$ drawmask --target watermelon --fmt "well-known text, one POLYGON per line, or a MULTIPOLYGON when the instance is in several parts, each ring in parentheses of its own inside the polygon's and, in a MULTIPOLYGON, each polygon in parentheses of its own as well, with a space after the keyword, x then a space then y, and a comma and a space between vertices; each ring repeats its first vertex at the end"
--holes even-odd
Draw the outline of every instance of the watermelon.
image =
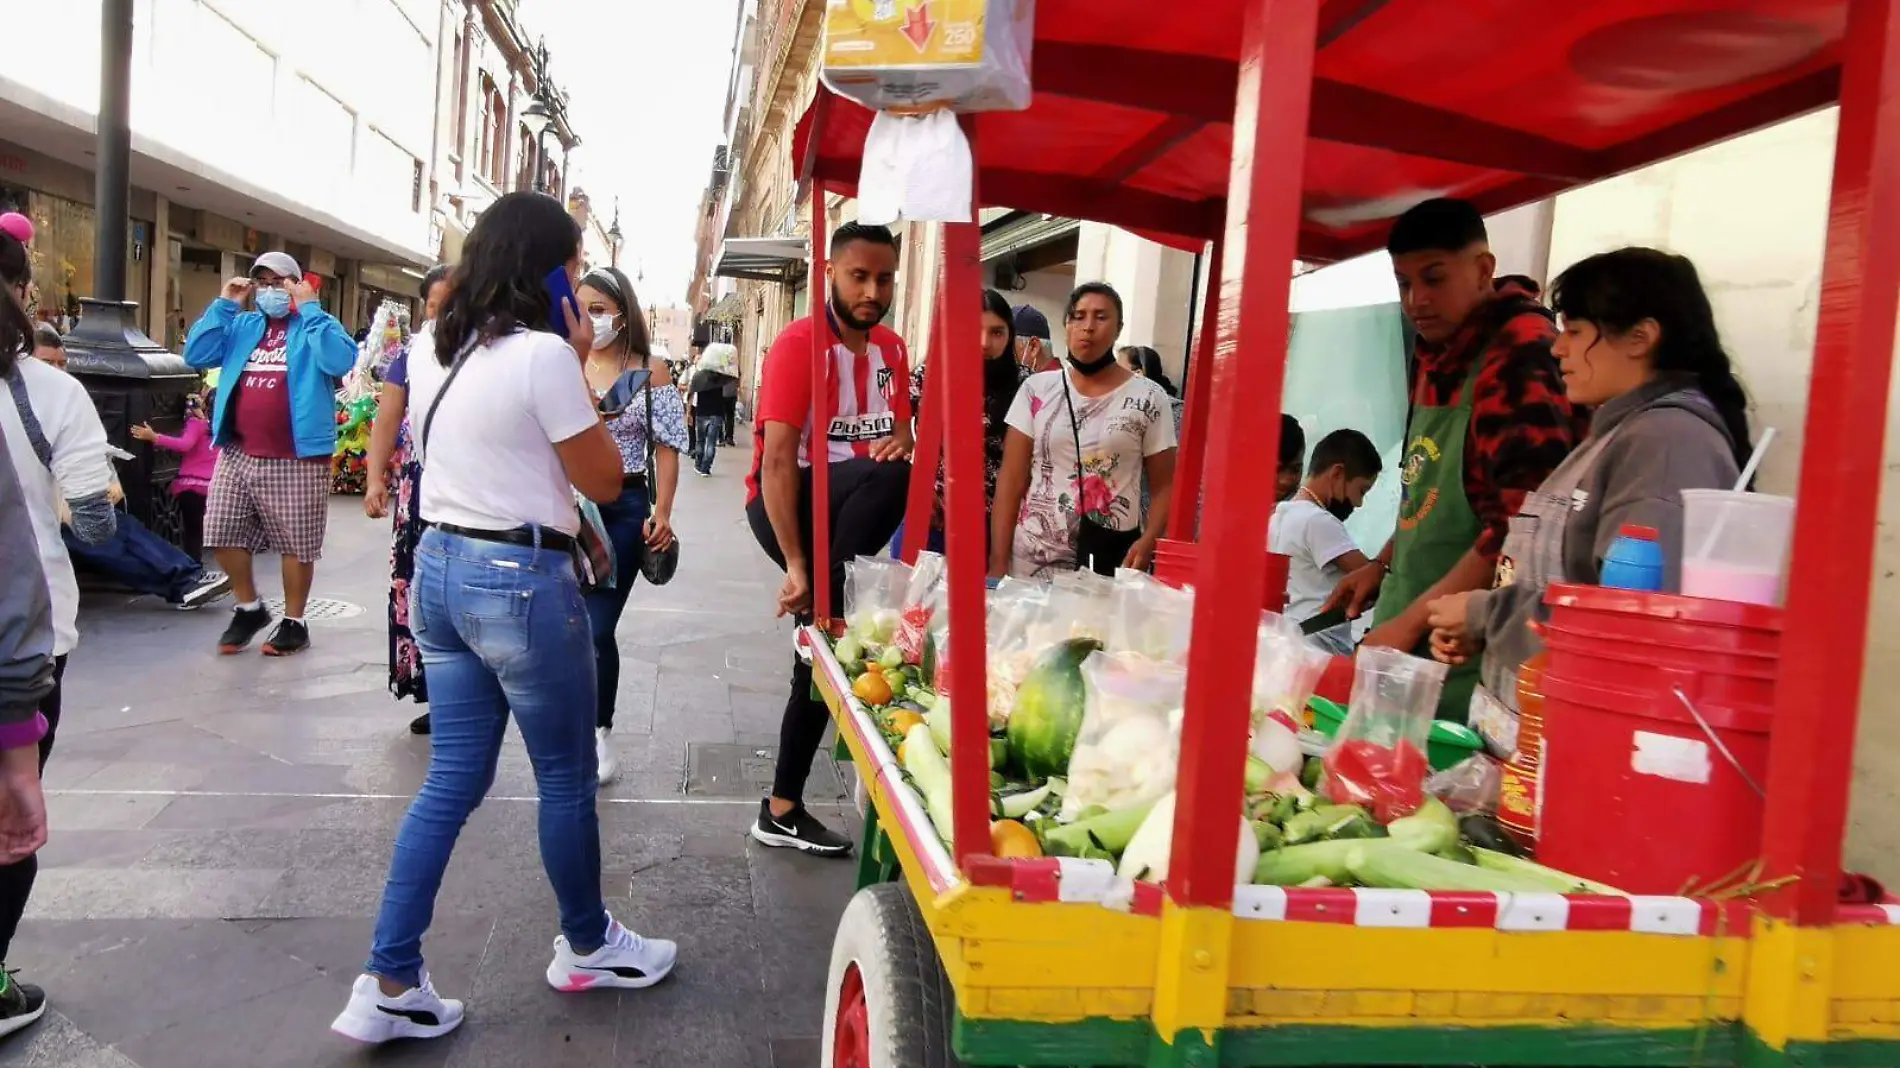
POLYGON ((1088 657, 1102 648, 1101 643, 1088 637, 1062 641, 1041 653, 1018 685, 1006 731, 1011 763, 1033 782, 1066 774, 1084 712, 1086 693, 1080 667, 1088 657))

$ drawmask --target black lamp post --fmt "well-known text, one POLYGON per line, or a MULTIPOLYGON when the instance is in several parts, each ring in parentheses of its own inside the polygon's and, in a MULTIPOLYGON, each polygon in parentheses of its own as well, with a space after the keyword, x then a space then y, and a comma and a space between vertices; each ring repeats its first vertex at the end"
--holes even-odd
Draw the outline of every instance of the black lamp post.
POLYGON ((95 197, 95 296, 80 299, 81 313, 77 326, 64 338, 69 371, 85 385, 101 416, 111 443, 136 457, 118 469, 128 511, 148 525, 175 539, 180 529, 170 495, 159 488, 176 474, 177 460, 129 437, 130 426, 152 422, 163 424, 182 418, 184 396, 195 388, 198 379, 182 359, 148 337, 136 322, 137 305, 126 301, 130 184, 130 136, 129 119, 134 0, 104 0, 102 7, 101 76, 97 129, 95 197))
POLYGON ((533 191, 545 193, 549 192, 547 177, 547 156, 545 146, 545 135, 555 119, 547 71, 550 56, 544 40, 529 55, 535 79, 535 98, 522 113, 521 120, 534 142, 535 148, 533 191))
POLYGON ((620 252, 624 237, 620 226, 618 198, 615 198, 613 221, 607 233, 610 252, 610 264, 617 268, 619 264, 620 252))

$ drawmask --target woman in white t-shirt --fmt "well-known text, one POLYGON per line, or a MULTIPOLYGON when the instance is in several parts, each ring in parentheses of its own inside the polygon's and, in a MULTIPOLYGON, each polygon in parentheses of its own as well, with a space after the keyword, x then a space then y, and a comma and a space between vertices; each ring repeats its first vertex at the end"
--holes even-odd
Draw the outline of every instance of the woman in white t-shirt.
POLYGON ((1009 413, 1003 465, 998 477, 993 520, 990 575, 1040 578, 1084 566, 1106 575, 1119 567, 1146 568, 1168 518, 1176 445, 1171 400, 1159 384, 1137 375, 1116 359, 1115 343, 1123 327, 1123 301, 1112 287, 1095 281, 1078 287, 1070 296, 1066 316, 1068 365, 1033 375, 1022 386, 1009 413), (1141 501, 1144 472, 1152 492, 1152 503, 1144 518, 1141 501))
POLYGON ((651 986, 669 973, 678 951, 672 942, 641 938, 609 917, 600 892, 593 642, 571 551, 580 524, 573 492, 604 503, 621 495, 621 459, 582 374, 582 358, 592 347, 592 326, 573 304, 554 309, 543 279, 564 266, 571 281, 579 275, 581 230, 556 200, 536 193, 511 193, 487 209, 469 237, 434 332, 418 335, 410 351, 408 409, 424 464, 419 513, 428 525, 415 554, 410 621, 429 675, 433 743, 429 772, 399 831, 367 966, 334 1030, 367 1043, 445 1035, 462 1021, 462 1004, 438 997, 423 966, 421 943, 458 834, 491 785, 510 713, 514 716, 536 772, 541 857, 558 903, 561 930, 546 978, 558 991, 651 986), (564 319, 568 340, 543 329, 555 315, 564 319))

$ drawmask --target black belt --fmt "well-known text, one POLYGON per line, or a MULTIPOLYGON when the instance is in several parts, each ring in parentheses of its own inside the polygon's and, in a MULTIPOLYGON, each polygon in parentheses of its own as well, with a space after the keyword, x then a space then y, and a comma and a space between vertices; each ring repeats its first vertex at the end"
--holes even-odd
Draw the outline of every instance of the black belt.
MULTIPOLYGON (((443 533, 476 540, 493 542, 525 547, 535 547, 537 539, 537 531, 527 527, 505 530, 487 530, 468 528, 446 523, 433 523, 433 527, 443 533)), ((573 536, 551 529, 541 528, 538 533, 539 544, 543 548, 554 551, 569 552, 575 544, 573 536)))
POLYGON ((647 486, 647 474, 643 472, 633 472, 624 474, 621 485, 623 491, 634 489, 646 490, 647 486))

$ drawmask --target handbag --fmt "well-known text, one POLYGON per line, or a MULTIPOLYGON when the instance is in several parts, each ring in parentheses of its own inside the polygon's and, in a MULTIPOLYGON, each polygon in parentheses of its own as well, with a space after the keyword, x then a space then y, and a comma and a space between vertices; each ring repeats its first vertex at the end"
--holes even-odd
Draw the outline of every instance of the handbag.
MULTIPOLYGON (((656 550, 647 545, 643 538, 638 544, 638 571, 651 585, 662 586, 669 582, 677 571, 680 553, 679 541, 676 535, 665 549, 656 550)), ((657 495, 656 435, 653 414, 653 388, 650 378, 645 390, 646 409, 647 469, 650 510, 657 495)))
POLYGON ((1070 395, 1066 369, 1062 374, 1065 405, 1071 424, 1075 447, 1076 497, 1078 523, 1074 539, 1076 570, 1091 570, 1103 576, 1112 577, 1141 536, 1139 527, 1126 531, 1117 530, 1097 522, 1081 510, 1081 490, 1084 476, 1078 422, 1070 395))
MULTIPOLYGON (((596 507, 577 492, 575 498, 579 523, 570 553, 581 589, 611 588, 614 578, 614 559, 611 545, 596 507)), ((455 359, 425 414, 420 440, 424 478, 427 471, 428 439, 434 416, 444 396, 466 363, 475 346, 472 340, 455 359)))

